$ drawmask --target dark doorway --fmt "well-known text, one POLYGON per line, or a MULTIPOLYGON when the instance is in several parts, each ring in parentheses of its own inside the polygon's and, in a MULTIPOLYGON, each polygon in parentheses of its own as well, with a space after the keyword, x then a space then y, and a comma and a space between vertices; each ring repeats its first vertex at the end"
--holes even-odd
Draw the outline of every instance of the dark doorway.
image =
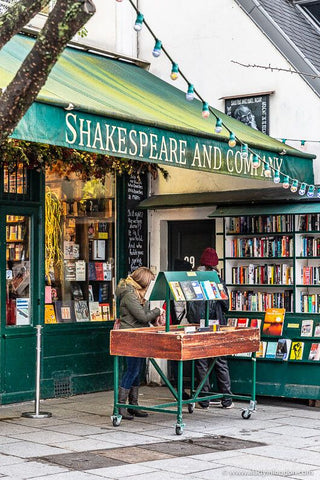
POLYGON ((189 220, 187 221, 172 221, 168 222, 168 270, 173 270, 174 260, 177 259, 184 259, 188 261, 196 268, 199 264, 201 254, 204 249, 209 246, 215 248, 215 220, 189 220))

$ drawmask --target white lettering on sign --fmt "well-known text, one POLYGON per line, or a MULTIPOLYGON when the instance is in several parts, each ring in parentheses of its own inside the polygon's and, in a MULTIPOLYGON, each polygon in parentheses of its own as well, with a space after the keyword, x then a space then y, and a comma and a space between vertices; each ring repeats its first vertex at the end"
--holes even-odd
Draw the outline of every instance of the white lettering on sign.
POLYGON ((182 166, 192 169, 224 173, 240 176, 248 176, 264 178, 264 167, 266 160, 274 169, 281 171, 284 159, 277 156, 262 157, 258 168, 252 168, 252 152, 244 159, 239 149, 225 148, 225 145, 219 146, 208 139, 204 143, 197 141, 195 137, 184 139, 177 139, 168 133, 152 133, 149 128, 142 130, 136 127, 132 128, 114 125, 100 121, 85 119, 76 113, 68 112, 65 117, 66 126, 65 141, 70 146, 84 147, 106 153, 150 160, 173 165, 182 166))

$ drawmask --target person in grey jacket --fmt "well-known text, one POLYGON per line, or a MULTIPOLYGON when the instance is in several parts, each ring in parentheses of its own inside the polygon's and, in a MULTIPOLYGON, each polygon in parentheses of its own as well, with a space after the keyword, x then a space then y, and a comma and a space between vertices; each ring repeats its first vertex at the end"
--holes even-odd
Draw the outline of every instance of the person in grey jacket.
MULTIPOLYGON (((150 323, 161 324, 162 320, 161 314, 163 309, 156 308, 150 310, 144 297, 147 289, 150 283, 154 278, 154 274, 146 267, 140 267, 125 279, 121 279, 116 289, 116 294, 120 300, 120 329, 149 327, 150 323)), ((127 368, 122 378, 119 390, 119 403, 127 403, 128 399, 130 405, 138 405, 138 395, 140 380, 140 375, 145 359, 137 357, 126 357, 127 364, 127 368)), ((148 414, 135 409, 130 409, 120 408, 119 411, 123 419, 131 420, 135 417, 146 417, 148 414)))
MULTIPOLYGON (((232 395, 231 388, 231 383, 227 359, 223 357, 216 357, 214 368, 215 372, 219 391, 225 395, 218 404, 224 408, 232 408, 233 404, 232 399, 229 395, 232 395)), ((219 325, 226 325, 225 313, 229 310, 229 299, 225 300, 209 300, 209 318, 219 320, 219 325)), ((208 247, 203 252, 200 259, 200 267, 196 270, 210 271, 214 270, 218 272, 217 267, 219 260, 215 249, 208 247)), ((200 323, 200 319, 205 317, 206 301, 194 301, 188 303, 188 307, 187 318, 190 323, 200 323)), ((208 370, 209 365, 211 358, 195 359, 195 368, 199 383, 203 380, 208 370)), ((203 386, 202 395, 205 396, 207 392, 210 392, 210 383, 208 378, 203 386)), ((209 408, 209 401, 199 402, 199 406, 204 409, 209 408)), ((225 283, 221 281, 224 287, 225 292, 228 293, 225 283)), ((216 402, 211 403, 216 405, 216 402)))

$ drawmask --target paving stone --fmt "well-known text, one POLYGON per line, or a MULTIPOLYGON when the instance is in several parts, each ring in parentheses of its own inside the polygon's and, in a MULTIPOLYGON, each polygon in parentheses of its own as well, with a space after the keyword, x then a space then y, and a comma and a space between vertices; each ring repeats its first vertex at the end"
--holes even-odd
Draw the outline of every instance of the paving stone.
POLYGON ((159 460, 167 458, 171 458, 175 456, 168 454, 137 447, 133 447, 127 448, 120 448, 105 450, 98 450, 92 453, 105 456, 111 458, 122 460, 129 463, 135 463, 146 462, 155 460, 159 460))
POLYGON ((59 465, 75 470, 79 470, 81 471, 114 466, 123 465, 127 463, 124 461, 110 458, 100 455, 94 454, 90 452, 75 452, 77 453, 72 453, 42 457, 41 456, 41 460, 50 464, 54 464, 59 465))

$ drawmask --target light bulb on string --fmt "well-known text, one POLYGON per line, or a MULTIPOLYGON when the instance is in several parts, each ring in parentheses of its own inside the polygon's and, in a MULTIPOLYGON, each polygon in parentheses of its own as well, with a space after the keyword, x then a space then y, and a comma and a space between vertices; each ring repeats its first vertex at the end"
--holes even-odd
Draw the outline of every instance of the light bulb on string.
POLYGON ((173 63, 172 66, 172 68, 170 76, 172 80, 176 80, 178 78, 179 68, 177 63, 173 63))
POLYGON ((235 134, 232 132, 230 132, 229 140, 228 143, 229 147, 233 148, 234 147, 236 146, 236 141, 235 134))
POLYGON ((139 12, 137 16, 136 21, 134 26, 134 30, 138 32, 139 31, 142 29, 142 25, 144 20, 144 16, 143 14, 139 12))
POLYGON ((299 180, 295 179, 293 181, 290 189, 292 193, 293 193, 297 192, 298 188, 298 181, 299 180))
POLYGON ((307 193, 307 197, 310 197, 308 198, 314 197, 315 191, 315 187, 313 185, 309 185, 307 193))
POLYGON ((260 163, 259 156, 256 154, 254 154, 252 158, 252 166, 255 170, 256 169, 259 167, 260 163))
POLYGON ((154 48, 152 52, 152 55, 157 58, 158 57, 160 56, 162 47, 162 42, 160 40, 156 40, 154 48))
POLYGON ((270 178, 271 176, 271 170, 270 165, 269 163, 265 163, 264 166, 264 175, 266 178, 270 178))
POLYGON ((209 106, 207 102, 203 102, 202 111, 202 117, 204 118, 208 118, 210 114, 209 107, 209 106))
POLYGON ((306 191, 306 183, 301 183, 300 188, 298 193, 302 196, 305 195, 306 191))
POLYGON ((186 95, 186 99, 187 101, 191 101, 193 100, 195 95, 194 92, 194 88, 193 84, 189 84, 188 87, 188 89, 186 95))
POLYGON ((248 155, 248 145, 246 144, 242 144, 241 147, 241 155, 243 159, 247 159, 248 155))
POLYGON ((275 170, 274 173, 274 183, 278 184, 279 182, 280 184, 280 175, 279 170, 275 170))
POLYGON ((284 189, 288 189, 290 185, 289 178, 289 176, 285 176, 283 180, 283 181, 282 185, 284 189))
POLYGON ((222 129, 222 120, 219 118, 217 118, 215 128, 215 133, 221 133, 222 129))

